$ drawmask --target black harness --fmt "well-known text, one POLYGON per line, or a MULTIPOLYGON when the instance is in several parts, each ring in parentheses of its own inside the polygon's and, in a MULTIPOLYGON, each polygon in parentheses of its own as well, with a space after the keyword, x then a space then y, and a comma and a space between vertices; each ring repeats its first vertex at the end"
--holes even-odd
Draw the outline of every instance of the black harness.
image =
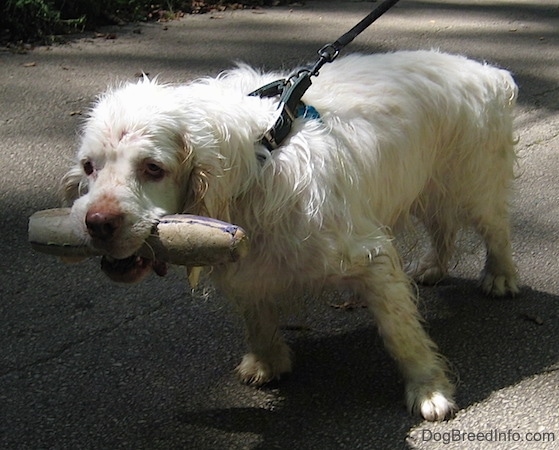
POLYGON ((249 96, 270 97, 280 96, 278 109, 281 109, 280 116, 272 127, 265 133, 260 142, 270 151, 277 149, 289 134, 294 120, 298 117, 303 116, 314 118, 319 116, 312 107, 304 105, 301 99, 304 94, 311 85, 311 77, 319 75, 319 71, 324 64, 333 62, 343 48, 400 0, 385 0, 359 23, 333 43, 325 45, 318 51, 319 59, 314 65, 299 69, 287 78, 278 80, 268 84, 250 93, 249 96))

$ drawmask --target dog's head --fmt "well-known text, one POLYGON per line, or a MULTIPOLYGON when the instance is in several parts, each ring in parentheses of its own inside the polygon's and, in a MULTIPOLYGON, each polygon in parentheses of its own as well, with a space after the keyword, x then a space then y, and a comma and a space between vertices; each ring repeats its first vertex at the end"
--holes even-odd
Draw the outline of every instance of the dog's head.
POLYGON ((153 269, 160 273, 164 273, 164 265, 138 258, 135 254, 152 232, 160 217, 168 214, 185 213, 204 215, 229 221, 230 199, 240 192, 257 163, 254 153, 254 143, 257 139, 259 131, 246 126, 234 127, 238 108, 229 108, 223 97, 202 84, 183 87, 166 86, 144 79, 137 83, 110 90, 99 98, 85 123, 75 164, 64 177, 62 187, 66 203, 72 206, 71 216, 74 223, 74 228, 86 244, 102 250, 110 256, 104 260, 105 271, 116 281, 135 281, 153 269), (242 153, 251 153, 251 158, 242 153))

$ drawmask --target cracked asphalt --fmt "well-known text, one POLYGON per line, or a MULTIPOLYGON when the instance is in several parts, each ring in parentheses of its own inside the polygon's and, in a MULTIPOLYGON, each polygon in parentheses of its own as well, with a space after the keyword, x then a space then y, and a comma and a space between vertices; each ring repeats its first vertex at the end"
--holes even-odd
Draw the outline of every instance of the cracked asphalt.
POLYGON ((435 288, 420 288, 421 306, 430 333, 452 365, 458 379, 457 400, 461 408, 455 419, 431 425, 408 415, 403 405, 403 387, 393 364, 384 351, 366 310, 334 308, 345 299, 332 294, 306 305, 289 319, 285 333, 296 355, 295 371, 289 378, 260 390, 238 384, 232 371, 244 351, 242 327, 231 308, 216 294, 193 298, 179 267, 164 279, 153 277, 135 286, 114 285, 100 273, 98 259, 68 266, 46 255, 34 253, 27 244, 27 219, 34 211, 58 206, 58 183, 74 153, 80 123, 95 95, 116 82, 135 79, 142 71, 167 82, 178 82, 209 74, 214 75, 239 60, 269 69, 288 68, 315 59, 316 50, 345 32, 369 12, 373 3, 342 1, 309 1, 302 5, 191 16, 170 23, 150 23, 99 30, 106 34, 76 36, 63 46, 39 47, 22 54, 0 49, 0 243, 3 256, 0 267, 0 448, 11 449, 406 449, 559 449, 559 153, 559 6, 556 0, 509 0, 425 1, 403 0, 354 41, 343 53, 434 48, 459 53, 510 69, 520 86, 516 125, 518 136, 518 173, 512 205, 513 244, 522 284, 521 296, 507 300, 492 300, 479 295, 476 280, 483 256, 480 245, 466 235, 460 240, 464 253, 453 268, 449 279, 435 288))

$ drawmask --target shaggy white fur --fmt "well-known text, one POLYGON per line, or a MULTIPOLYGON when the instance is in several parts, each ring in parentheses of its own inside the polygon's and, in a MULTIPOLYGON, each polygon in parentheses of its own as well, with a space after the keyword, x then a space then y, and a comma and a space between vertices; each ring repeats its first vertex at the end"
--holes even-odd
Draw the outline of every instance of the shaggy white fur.
POLYGON ((133 282, 152 269, 164 274, 163 265, 133 256, 162 214, 185 212, 206 215, 243 226, 251 238, 251 252, 244 260, 212 269, 213 280, 241 310, 246 323, 250 350, 236 370, 246 383, 261 385, 291 370, 291 352, 279 334, 278 323, 282 303, 305 292, 319 292, 324 285, 350 287, 367 302, 390 354, 396 360, 405 379, 408 408, 429 420, 444 419, 454 411, 453 386, 447 379, 445 363, 421 325, 412 284, 393 245, 393 232, 413 215, 424 221, 432 239, 431 249, 414 267, 414 278, 432 284, 445 276, 456 232, 461 227, 472 226, 484 238, 488 255, 481 279, 482 290, 494 297, 518 293, 509 235, 507 198, 515 159, 511 112, 517 95, 516 86, 509 72, 463 58, 429 50, 368 56, 351 55, 326 65, 302 99, 320 112, 320 119, 297 119, 289 138, 272 154, 257 142, 278 117, 277 99, 250 97, 247 93, 285 74, 263 74, 246 66, 181 86, 162 85, 147 79, 113 89, 100 97, 85 125, 76 164, 63 181, 78 233, 91 245, 105 249, 113 258, 105 258, 104 268, 113 279, 133 282))

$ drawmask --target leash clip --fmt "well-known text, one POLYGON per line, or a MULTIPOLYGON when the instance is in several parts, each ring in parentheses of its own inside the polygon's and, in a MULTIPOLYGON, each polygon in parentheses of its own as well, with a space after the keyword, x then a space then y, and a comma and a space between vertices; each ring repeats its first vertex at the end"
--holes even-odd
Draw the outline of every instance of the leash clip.
POLYGON ((325 59, 325 62, 330 63, 334 61, 340 53, 340 49, 335 46, 334 44, 330 43, 331 44, 327 44, 318 51, 319 56, 324 59, 325 59))
POLYGON ((318 76, 320 70, 324 64, 333 62, 336 59, 340 52, 340 50, 335 44, 329 43, 324 46, 317 52, 320 58, 314 66, 310 70, 311 76, 318 76))

